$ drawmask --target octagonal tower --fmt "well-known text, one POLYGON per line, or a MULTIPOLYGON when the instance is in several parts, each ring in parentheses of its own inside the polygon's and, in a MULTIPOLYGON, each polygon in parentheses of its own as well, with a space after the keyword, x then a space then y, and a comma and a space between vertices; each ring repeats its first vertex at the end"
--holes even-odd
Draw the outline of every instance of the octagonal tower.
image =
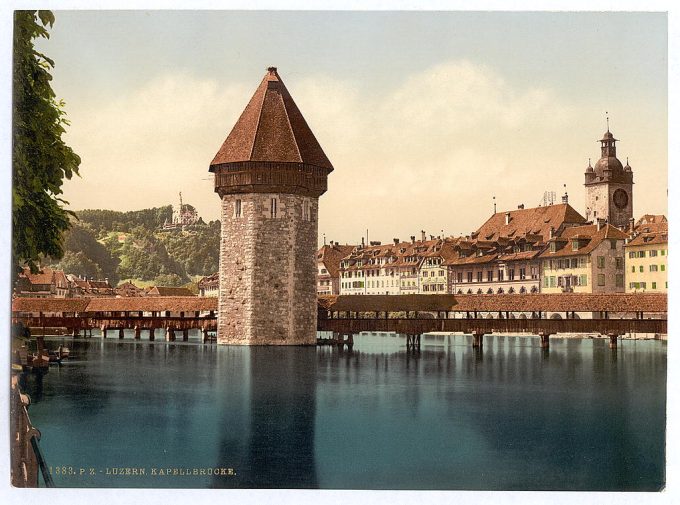
POLYGON ((215 189, 221 199, 221 233, 217 340, 219 344, 263 345, 311 345, 316 343, 317 306, 316 297, 316 255, 318 228, 318 197, 327 190, 327 177, 333 168, 274 67, 270 67, 253 96, 211 163, 209 171, 214 173, 215 189))

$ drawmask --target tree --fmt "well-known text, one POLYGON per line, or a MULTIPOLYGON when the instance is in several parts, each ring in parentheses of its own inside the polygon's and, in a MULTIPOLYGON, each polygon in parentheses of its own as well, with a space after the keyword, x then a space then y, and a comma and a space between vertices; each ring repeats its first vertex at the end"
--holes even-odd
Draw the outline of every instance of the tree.
POLYGON ((14 19, 13 64, 13 150, 12 155, 13 171, 12 216, 13 224, 12 247, 12 260, 16 275, 24 264, 36 271, 40 256, 49 256, 56 259, 63 257, 62 233, 69 228, 71 212, 63 207, 69 203, 60 198, 63 181, 78 173, 80 158, 61 138, 69 122, 65 116, 63 101, 57 100, 50 84, 52 77, 50 72, 55 62, 36 50, 32 41, 38 37, 49 38, 47 27, 53 27, 54 17, 50 11, 16 11, 14 19))

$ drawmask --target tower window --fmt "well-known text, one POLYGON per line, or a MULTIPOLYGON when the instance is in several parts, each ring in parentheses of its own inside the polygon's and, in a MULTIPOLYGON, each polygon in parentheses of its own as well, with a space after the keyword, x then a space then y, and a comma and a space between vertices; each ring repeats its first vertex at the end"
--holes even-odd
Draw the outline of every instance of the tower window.
POLYGON ((234 217, 239 218, 243 217, 242 216, 242 203, 241 199, 236 199, 235 202, 234 217))
POLYGON ((303 203, 302 212, 302 216, 303 220, 308 221, 310 221, 311 218, 310 207, 309 201, 305 200, 303 203))
POLYGON ((275 198, 271 198, 270 205, 270 216, 272 219, 277 218, 277 213, 278 199, 274 197, 275 198))

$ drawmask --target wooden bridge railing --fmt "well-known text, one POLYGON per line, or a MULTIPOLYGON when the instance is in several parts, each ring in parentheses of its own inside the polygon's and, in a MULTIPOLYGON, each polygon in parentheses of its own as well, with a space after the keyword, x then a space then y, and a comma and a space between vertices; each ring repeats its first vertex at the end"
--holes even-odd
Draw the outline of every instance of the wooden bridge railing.
POLYGON ((345 318, 337 319, 318 319, 318 331, 331 331, 339 333, 378 332, 393 332, 407 334, 419 334, 438 331, 447 332, 479 333, 486 334, 501 332, 508 333, 519 332, 555 334, 560 333, 598 333, 604 335, 612 334, 621 335, 627 333, 646 333, 663 334, 667 333, 667 321, 663 319, 484 319, 480 318, 460 319, 432 319, 392 318, 358 319, 345 318))

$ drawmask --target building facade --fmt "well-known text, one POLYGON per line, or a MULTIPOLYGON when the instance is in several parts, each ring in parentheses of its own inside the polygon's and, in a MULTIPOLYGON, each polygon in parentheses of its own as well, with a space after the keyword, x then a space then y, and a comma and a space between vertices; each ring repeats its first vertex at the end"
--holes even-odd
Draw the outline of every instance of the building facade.
POLYGON ((586 293, 625 292, 624 245, 628 235, 620 230, 599 220, 597 224, 592 224, 566 228, 561 235, 549 240, 548 247, 540 256, 542 264, 542 280, 541 293, 558 293, 567 292, 586 293))
POLYGON ((356 247, 351 245, 341 245, 331 241, 329 245, 322 246, 317 252, 317 295, 336 295, 340 294, 340 264, 342 259, 350 254, 356 247))
POLYGON ((666 217, 662 215, 645 215, 637 222, 633 232, 633 236, 625 246, 626 268, 625 280, 626 292, 667 292, 668 288, 667 271, 668 247, 668 223, 666 217))
POLYGON ((253 96, 211 163, 210 171, 214 173, 215 190, 221 198, 221 228, 218 330, 218 344, 273 345, 312 345, 316 343, 317 301, 317 279, 316 249, 318 230, 318 198, 326 191, 328 174, 334 169, 285 86, 275 67, 270 67, 253 96))

